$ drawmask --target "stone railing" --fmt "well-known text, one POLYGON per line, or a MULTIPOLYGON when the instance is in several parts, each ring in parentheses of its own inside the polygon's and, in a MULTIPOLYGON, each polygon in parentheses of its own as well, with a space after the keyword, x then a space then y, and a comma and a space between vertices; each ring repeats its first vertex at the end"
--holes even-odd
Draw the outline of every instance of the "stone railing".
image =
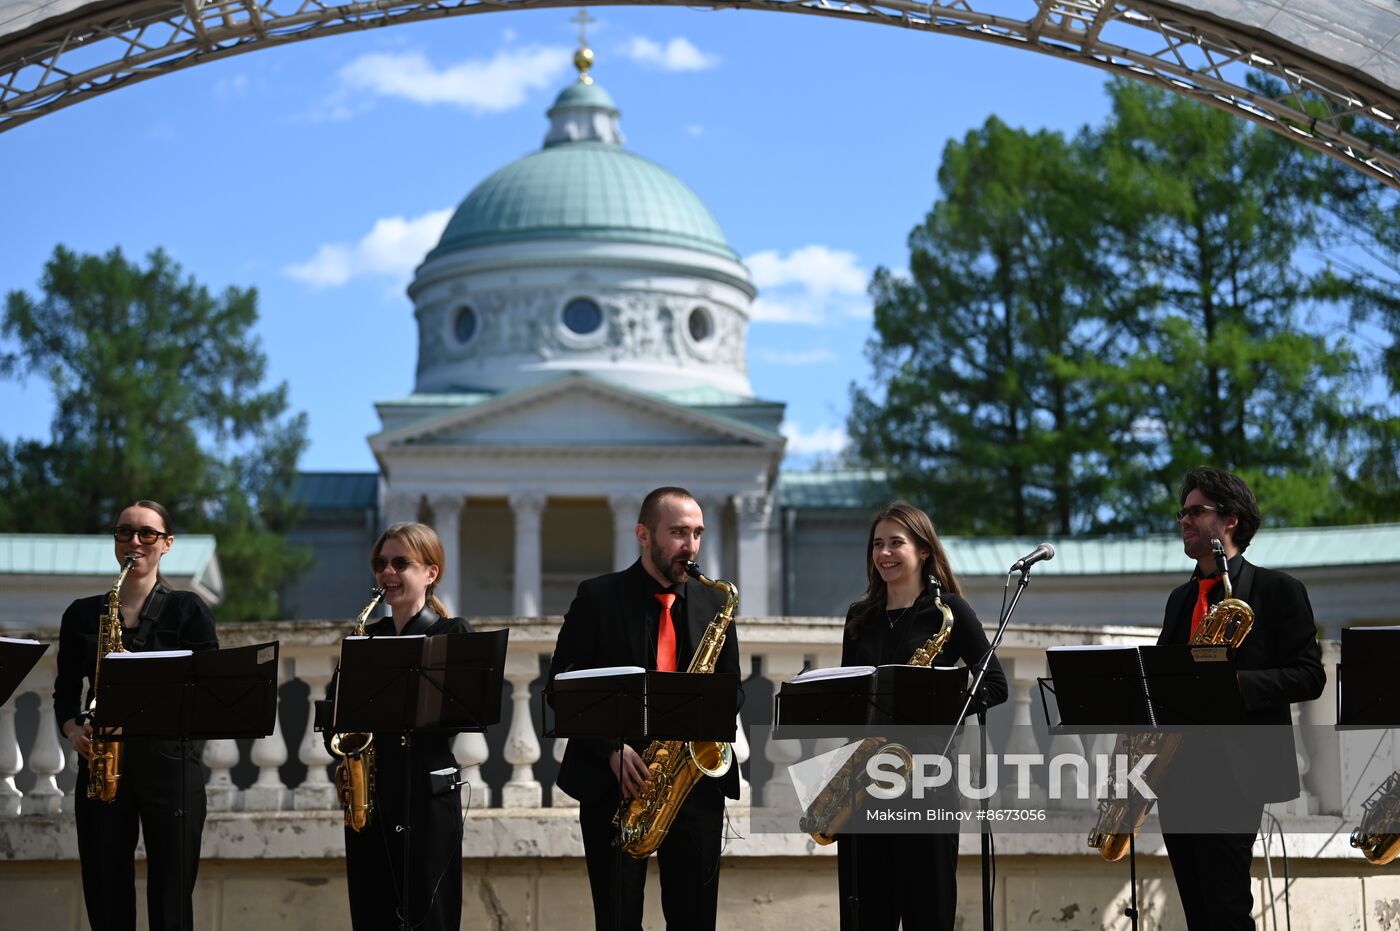
MULTIPOLYGON (((313 851, 274 851, 264 844, 236 846, 231 856, 335 856, 338 842, 338 806, 329 776, 330 758, 319 735, 308 727, 312 701, 323 696, 347 628, 342 622, 280 622, 220 626, 220 642, 226 647, 277 640, 281 643, 278 727, 270 736, 253 741, 210 741, 204 751, 211 823, 227 812, 269 822, 301 814, 320 824, 313 843, 301 829, 286 831, 287 843, 311 844, 313 851)), ((559 618, 482 618, 473 622, 479 630, 510 629, 501 723, 488 734, 458 735, 452 749, 464 769, 463 798, 475 817, 507 818, 519 815, 549 822, 550 811, 575 804, 552 785, 565 742, 541 737, 539 689, 559 629, 559 618)), ((51 705, 56 643, 0 712, 0 857, 35 859, 69 856, 70 843, 38 843, 39 829, 18 831, 31 839, 19 845, 14 832, 33 816, 56 816, 71 811, 76 756, 59 737, 51 705)), ((749 726, 768 722, 773 691, 804 668, 839 664, 841 621, 837 618, 739 618, 746 704, 740 719, 749 726)), ((992 725, 1034 724, 1034 731, 1024 730, 1018 751, 1088 749, 1077 737, 1048 737, 1043 726, 1036 678, 1045 675, 1045 647, 1056 644, 1152 643, 1157 632, 1142 628, 1012 626, 1000 652, 1010 685, 1010 701, 992 712, 992 725)), ((1298 741, 1306 791, 1290 813, 1302 817, 1320 814, 1360 814, 1359 799, 1342 799, 1339 759, 1314 760, 1308 739, 1298 741)), ((785 784, 767 785, 775 766, 800 759, 798 742, 762 740, 752 754, 742 726, 735 750, 743 766, 745 799, 782 789, 785 784)), ((1329 689, 1320 700, 1305 705, 1295 724, 1326 724, 1334 720, 1335 686, 1330 680, 1336 657, 1335 643, 1325 645, 1329 689)), ((575 823, 560 810, 559 829, 575 823)), ((577 846, 576 839, 555 849, 565 853, 577 846)), ((812 852, 809 844, 788 852, 812 852)))

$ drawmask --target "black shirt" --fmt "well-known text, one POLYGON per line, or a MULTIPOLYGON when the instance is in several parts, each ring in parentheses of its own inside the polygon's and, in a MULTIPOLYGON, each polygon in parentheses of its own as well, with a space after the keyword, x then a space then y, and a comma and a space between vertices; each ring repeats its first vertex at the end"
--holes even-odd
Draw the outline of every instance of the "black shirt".
MULTIPOLYGON (((192 592, 171 590, 162 582, 158 582, 142 607, 139 626, 132 628, 122 627, 123 648, 132 652, 175 650, 201 651, 219 649, 212 614, 200 597, 192 592)), ((53 703, 60 732, 65 723, 76 718, 92 701, 92 681, 96 671, 98 626, 108 607, 106 594, 77 599, 65 611, 61 622, 53 703), (84 677, 88 685, 84 693, 84 677)))
POLYGON ((675 595, 670 611, 676 640, 677 666, 678 671, 685 671, 679 660, 691 654, 692 646, 689 642, 689 629, 686 623, 684 585, 661 586, 649 572, 642 570, 644 580, 643 587, 647 595, 644 606, 644 613, 647 620, 647 642, 649 653, 648 668, 654 668, 660 632, 662 604, 655 596, 666 592, 675 595))

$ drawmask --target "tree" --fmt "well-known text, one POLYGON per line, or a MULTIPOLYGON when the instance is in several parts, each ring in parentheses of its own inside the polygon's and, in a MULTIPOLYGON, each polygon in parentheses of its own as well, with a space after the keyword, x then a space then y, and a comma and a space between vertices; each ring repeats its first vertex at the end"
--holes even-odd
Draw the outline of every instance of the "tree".
POLYGON ((18 351, 0 360, 4 375, 39 375, 51 384, 56 404, 49 441, 0 442, 0 528, 13 532, 92 533, 105 531, 120 507, 139 496, 158 499, 172 511, 178 533, 214 533, 227 586, 220 619, 235 620, 273 616, 278 588, 306 564, 306 556, 281 536, 295 516, 286 497, 305 441, 306 415, 288 416, 287 385, 264 388, 266 360, 251 330, 257 319, 257 292, 232 286, 216 298, 161 251, 152 252, 145 267, 127 261, 118 248, 103 256, 79 255, 59 245, 45 266, 39 298, 18 291, 8 294, 1 332, 18 343, 18 351))
POLYGON ((942 197, 910 236, 909 277, 878 268, 869 288, 875 304, 875 334, 867 350, 879 387, 873 392, 853 386, 849 429, 860 456, 891 468, 897 489, 914 499, 934 502, 939 527, 946 531, 999 533, 1066 532, 1088 528, 1104 495, 1108 465, 1126 453, 1111 440, 1126 433, 1120 411, 1107 404, 1081 375, 1085 365, 1113 350, 1141 294, 1121 286, 1103 247, 1110 228, 1102 209, 1102 186, 1086 139, 1011 129, 993 117, 983 127, 946 146, 938 176, 942 197))

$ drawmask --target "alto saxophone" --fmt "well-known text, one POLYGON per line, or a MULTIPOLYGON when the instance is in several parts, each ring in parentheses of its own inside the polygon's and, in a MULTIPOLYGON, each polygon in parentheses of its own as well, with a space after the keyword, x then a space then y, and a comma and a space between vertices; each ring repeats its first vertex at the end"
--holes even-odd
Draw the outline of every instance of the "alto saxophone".
MULTIPOLYGON (((137 557, 128 555, 108 594, 106 611, 99 622, 96 662, 93 679, 93 697, 86 715, 88 721, 94 721, 97 707, 97 692, 104 655, 114 652, 127 652, 122 641, 122 622, 119 590, 137 557)), ((121 741, 102 739, 97 736, 99 732, 94 725, 94 736, 89 744, 87 797, 110 803, 116 798, 120 779, 121 741)))
MULTIPOLYGON (((831 844, 851 817, 866 791, 866 786, 858 783, 870 759, 881 752, 893 753, 903 761, 905 773, 913 770, 912 754, 903 744, 885 741, 877 736, 863 739, 834 776, 827 782, 800 819, 799 826, 802 831, 809 833, 820 846, 831 844)), ((953 613, 941 598, 941 587, 936 579, 930 578, 935 604, 944 619, 936 634, 915 651, 906 665, 930 667, 946 644, 953 630, 953 613)))
MULTIPOLYGON (((1254 622, 1254 611, 1247 603, 1234 597, 1224 549, 1220 540, 1212 538, 1211 545, 1216 565, 1224 586, 1225 597, 1204 616, 1195 634, 1189 641, 1191 645, 1226 645, 1237 650, 1248 634, 1254 622)), ((1153 805, 1152 799, 1133 798, 1130 790, 1125 798, 1108 797, 1100 801, 1098 822, 1087 838, 1088 845, 1098 850, 1102 858, 1111 862, 1119 860, 1128 853, 1132 839, 1145 822, 1153 805)), ((1155 754, 1155 758, 1143 774, 1144 780, 1149 782, 1159 779, 1180 745, 1183 736, 1178 733, 1151 732, 1118 737, 1115 754, 1126 753, 1130 764, 1148 754, 1155 754)), ((1109 796, 1115 795, 1110 782, 1109 796)))
MULTIPOLYGON (((376 752, 373 742, 373 734, 369 732, 349 732, 332 734, 329 744, 331 752, 341 758, 335 769, 335 784, 338 797, 345 810, 344 824, 356 832, 363 830, 373 813, 376 781, 376 752)), ((383 597, 386 588, 378 587, 373 590, 371 599, 358 615, 351 636, 364 637, 367 619, 383 597)))
MULTIPOLYGON (((660 846, 690 790, 702 775, 717 778, 727 773, 733 763, 732 745, 726 742, 704 741, 655 740, 645 750, 643 760, 651 775, 640 793, 619 816, 623 851, 637 859, 644 859, 660 846)), ((702 585, 725 592, 726 602, 708 625, 687 669, 689 673, 713 673, 738 603, 738 590, 731 582, 706 578, 695 562, 687 562, 686 571, 702 585)))
POLYGON ((1369 862, 1376 865, 1388 865, 1400 852, 1400 773, 1393 772, 1364 804, 1364 813, 1361 824, 1354 830, 1350 838, 1351 846, 1360 850, 1369 862))

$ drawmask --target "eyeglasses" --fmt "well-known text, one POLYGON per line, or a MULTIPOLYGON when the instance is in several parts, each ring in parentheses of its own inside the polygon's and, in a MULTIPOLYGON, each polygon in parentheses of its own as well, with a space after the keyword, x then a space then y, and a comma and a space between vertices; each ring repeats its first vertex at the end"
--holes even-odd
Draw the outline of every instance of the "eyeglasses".
POLYGON ((1198 504, 1182 508, 1176 512, 1175 517, 1176 521, 1179 522, 1188 517, 1194 520, 1199 518, 1207 512, 1223 513, 1222 509, 1216 506, 1198 504))
POLYGON ((124 524, 113 527, 112 533, 116 541, 124 543, 129 542, 135 537, 141 544, 150 545, 162 538, 171 537, 168 533, 148 527, 136 528, 124 524))
POLYGON ((382 556, 373 558, 371 565, 375 573, 382 572, 391 565, 397 573, 403 573, 411 566, 418 565, 415 561, 403 556, 396 556, 391 559, 386 559, 382 556))

